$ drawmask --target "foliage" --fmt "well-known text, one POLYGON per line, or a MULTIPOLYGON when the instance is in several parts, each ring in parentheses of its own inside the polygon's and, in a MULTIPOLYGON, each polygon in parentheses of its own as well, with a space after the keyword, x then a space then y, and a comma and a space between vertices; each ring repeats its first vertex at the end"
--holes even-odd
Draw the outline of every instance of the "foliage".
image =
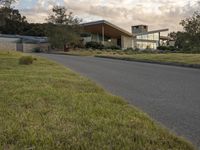
POLYGON ((81 21, 80 19, 73 17, 71 12, 67 13, 67 9, 65 7, 59 6, 54 6, 52 10, 53 14, 50 15, 47 19, 47 20, 49 23, 47 34, 50 43, 51 43, 54 48, 63 48, 64 46, 64 50, 68 47, 73 46, 78 44, 80 40, 80 33, 81 29, 79 25, 79 24, 81 21))
POLYGON ((104 49, 104 45, 100 43, 92 41, 91 42, 87 42, 85 46, 86 48, 99 49, 101 50, 104 49))
POLYGON ((63 6, 54 6, 52 9, 52 13, 54 13, 50 15, 46 20, 50 23, 60 25, 58 24, 64 25, 62 24, 67 25, 78 25, 81 21, 80 19, 75 17, 71 14, 74 14, 71 12, 67 13, 67 8, 63 6))
POLYGON ((192 36, 195 36, 200 33, 200 12, 195 12, 192 17, 189 17, 184 20, 183 19, 180 23, 183 27, 186 32, 187 33, 192 36))
POLYGON ((164 50, 174 51, 178 49, 173 46, 160 46, 156 48, 159 50, 163 50, 166 51, 164 50))
POLYGON ((47 35, 48 35, 48 39, 51 44, 53 48, 62 48, 66 46, 66 45, 71 46, 72 46, 79 42, 79 33, 75 31, 76 30, 72 27, 74 26, 68 26, 64 25, 60 26, 54 25, 50 25, 49 28, 47 35))
POLYGON ((179 23, 183 26, 184 30, 183 32, 178 32, 176 33, 174 32, 170 34, 170 37, 175 40, 175 47, 176 47, 180 50, 184 52, 200 52, 200 12, 196 12, 192 15, 194 16, 189 17, 184 20, 183 20, 179 23))
POLYGON ((34 48, 33 52, 39 53, 42 52, 40 47, 35 47, 37 48, 34 48))
MULTIPOLYGON (((0 7, 0 33, 5 34, 16 34, 21 35, 38 36, 46 36, 46 34, 47 24, 45 23, 41 24, 37 23, 36 24, 32 23, 28 23, 25 16, 22 16, 19 11, 19 10, 13 8, 7 7, 3 6, 5 7, 0 7)), ((0 2, 3 3, 3 2, 4 1, 0 2)))
POLYGON ((22 35, 33 36, 45 36, 47 35, 47 31, 48 25, 47 23, 41 23, 43 24, 37 23, 28 23, 30 24, 26 24, 26 25, 21 33, 22 35))
POLYGON ((120 50, 120 47, 115 45, 110 46, 106 47, 106 49, 116 50, 120 50))
POLYGON ((17 9, 9 8, 5 7, 1 7, 3 8, 0 8, 0 30, 2 33, 11 34, 16 34, 21 33, 24 29, 24 28, 27 24, 26 18, 25 16, 21 16, 21 15, 17 9))
POLYGON ((23 56, 19 58, 19 64, 25 65, 29 65, 33 63, 34 59, 32 56, 23 56))

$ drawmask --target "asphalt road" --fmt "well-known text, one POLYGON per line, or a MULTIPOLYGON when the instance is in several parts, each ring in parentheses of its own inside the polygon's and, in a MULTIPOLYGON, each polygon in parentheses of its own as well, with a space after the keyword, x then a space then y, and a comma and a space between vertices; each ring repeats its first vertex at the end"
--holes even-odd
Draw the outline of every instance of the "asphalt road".
POLYGON ((59 55, 47 54, 41 54, 39 55, 58 62, 87 77, 95 81, 113 94, 124 97, 128 102, 134 105, 150 115, 150 116, 181 136, 185 137, 191 141, 200 148, 200 69, 196 69, 163 65, 137 62, 132 62, 100 58, 59 55))

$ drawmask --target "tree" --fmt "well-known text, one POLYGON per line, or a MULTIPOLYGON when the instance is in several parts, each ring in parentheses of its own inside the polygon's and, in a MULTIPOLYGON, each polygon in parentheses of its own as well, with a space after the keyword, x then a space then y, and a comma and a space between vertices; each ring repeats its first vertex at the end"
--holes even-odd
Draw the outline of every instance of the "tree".
POLYGON ((72 12, 67 13, 67 9, 65 7, 61 6, 54 6, 52 10, 53 15, 52 13, 47 19, 48 22, 53 24, 60 25, 78 25, 81 21, 80 19, 73 17, 72 12))
POLYGON ((197 52, 200 52, 200 12, 195 12, 192 16, 185 19, 180 22, 180 23, 183 27, 184 31, 182 32, 178 31, 177 33, 173 32, 168 35, 174 40, 175 40, 175 46, 182 50, 197 52))
POLYGON ((11 8, 3 7, 1 8, 0 9, 0 17, 1 15, 0 24, 0 31, 5 34, 21 34, 23 32, 24 26, 28 25, 27 24, 26 18, 25 16, 21 16, 21 13, 20 15, 19 10, 11 8))
POLYGON ((77 44, 80 40, 80 32, 81 30, 79 24, 81 21, 81 20, 73 16, 71 11, 68 13, 66 8, 62 6, 54 6, 52 10, 53 15, 52 13, 47 19, 48 23, 49 23, 48 36, 50 42, 54 48, 63 48, 63 46, 65 51, 67 47, 77 44))
POLYGON ((182 25, 185 31, 185 34, 184 34, 188 44, 192 50, 199 51, 200 53, 200 12, 196 12, 192 15, 194 16, 189 17, 184 20, 182 20, 180 24, 182 25))
POLYGON ((189 17, 184 20, 183 19, 180 23, 183 27, 185 31, 186 32, 192 36, 195 36, 200 33, 200 12, 195 12, 192 17, 189 17))
POLYGON ((75 32, 72 26, 61 26, 51 25, 50 29, 49 27, 48 36, 49 42, 50 42, 53 48, 57 48, 61 49, 62 48, 66 51, 68 47, 76 45, 79 41, 79 33, 75 32))

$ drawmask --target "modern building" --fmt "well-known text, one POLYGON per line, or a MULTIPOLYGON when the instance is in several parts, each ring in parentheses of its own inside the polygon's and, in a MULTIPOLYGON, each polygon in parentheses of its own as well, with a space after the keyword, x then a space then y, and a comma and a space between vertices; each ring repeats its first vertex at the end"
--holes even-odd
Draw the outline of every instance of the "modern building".
POLYGON ((127 31, 107 21, 103 20, 99 21, 93 22, 82 24, 82 25, 84 29, 88 34, 84 38, 84 43, 86 43, 92 41, 98 42, 101 43, 106 46, 117 46, 123 49, 124 49, 132 47, 132 45, 133 35, 127 31))
POLYGON ((101 43, 106 46, 117 46, 121 48, 122 49, 132 48, 147 49, 157 49, 157 47, 163 45, 167 45, 167 40, 168 40, 166 36, 162 36, 161 33, 169 31, 168 29, 164 29, 151 31, 148 31, 148 26, 146 25, 142 25, 132 26, 132 33, 129 32, 107 21, 103 20, 99 21, 93 22, 91 22, 83 24, 82 25, 86 33, 87 31, 87 36, 83 37, 85 43, 92 41, 98 42, 101 43))
POLYGON ((14 51, 29 52, 33 52, 35 48, 39 48, 44 50, 48 50, 49 49, 49 45, 47 37, 42 37, 28 36, 14 35, 0 34, 0 50, 9 51, 14 51))

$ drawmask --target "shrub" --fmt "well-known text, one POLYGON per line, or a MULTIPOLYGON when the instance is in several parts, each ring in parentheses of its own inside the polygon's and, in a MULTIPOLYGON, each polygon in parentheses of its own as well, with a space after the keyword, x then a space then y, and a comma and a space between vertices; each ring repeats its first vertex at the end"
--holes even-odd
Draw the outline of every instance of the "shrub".
POLYGON ((22 56, 21 58, 20 56, 19 63, 20 64, 25 65, 29 65, 33 63, 34 59, 32 56, 22 56))
POLYGON ((113 45, 111 46, 106 47, 106 49, 116 50, 120 50, 121 48, 119 46, 113 45))
POLYGON ((94 41, 90 42, 87 42, 85 46, 86 48, 99 49, 101 50, 104 49, 104 45, 100 43, 96 42, 92 42, 94 41))
POLYGON ((172 46, 160 46, 156 48, 159 50, 163 50, 176 51, 178 49, 176 47, 172 46))
POLYGON ((34 48, 34 52, 39 53, 41 52, 41 49, 39 47, 35 47, 37 48, 34 48))
POLYGON ((125 50, 126 51, 136 51, 131 47, 130 47, 125 50))

